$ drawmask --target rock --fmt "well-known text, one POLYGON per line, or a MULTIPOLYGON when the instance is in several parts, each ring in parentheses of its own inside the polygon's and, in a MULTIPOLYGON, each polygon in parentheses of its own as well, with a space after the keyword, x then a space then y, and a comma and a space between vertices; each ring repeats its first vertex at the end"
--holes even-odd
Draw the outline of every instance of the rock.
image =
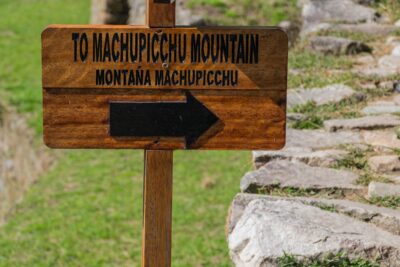
POLYGON ((301 113, 287 113, 287 120, 290 122, 295 122, 300 121, 306 119, 307 116, 301 113))
POLYGON ((396 70, 392 68, 378 67, 362 67, 361 69, 359 68, 355 68, 352 72, 358 75, 363 77, 374 78, 382 79, 392 76, 398 73, 397 72, 396 70))
POLYGON ((350 23, 371 22, 376 21, 379 17, 374 9, 360 5, 355 3, 350 0, 323 0, 325 1, 317 0, 310 0, 308 1, 304 1, 303 6, 302 12, 303 22, 304 20, 303 29, 306 32, 310 32, 311 27, 315 29, 316 25, 319 25, 325 23, 350 23))
POLYGON ((355 185, 358 175, 349 171, 318 167, 312 167, 300 162, 293 162, 282 160, 276 160, 268 163, 256 171, 248 172, 242 179, 240 183, 240 188, 242 192, 253 193, 265 189, 269 189, 273 187, 286 188, 295 188, 319 191, 336 190, 345 193, 360 193, 364 190, 362 186, 355 185))
POLYGON ((370 105, 372 106, 368 106, 363 109, 362 108, 362 113, 366 114, 367 115, 381 114, 388 113, 399 113, 400 111, 400 106, 396 105, 370 105))
POLYGON ((381 68, 384 68, 393 69, 397 71, 400 71, 400 56, 387 55, 382 57, 381 57, 378 63, 381 68))
POLYGON ((324 126, 326 130, 331 132, 335 132, 339 130, 361 130, 359 129, 367 130, 371 130, 380 129, 399 126, 400 124, 400 117, 393 115, 386 114, 388 115, 370 116, 358 118, 350 119, 342 119, 328 120, 324 122, 324 126))
POLYGON ((368 163, 371 169, 376 172, 390 172, 399 171, 400 169, 400 161, 399 156, 393 155, 384 155, 382 156, 374 156, 370 158, 369 157, 368 163))
POLYGON ((130 6, 129 5, 128 0, 92 0, 91 19, 91 24, 128 24, 130 6))
POLYGON ((400 20, 396 21, 398 22, 395 22, 394 26, 395 24, 395 26, 400 27, 400 20))
POLYGON ((356 58, 355 59, 355 63, 357 64, 364 65, 362 66, 367 65, 374 65, 376 62, 375 58, 371 55, 369 54, 367 55, 361 55, 356 58))
POLYGON ((368 191, 368 196, 372 198, 373 197, 382 197, 399 196, 400 198, 400 185, 389 184, 376 182, 372 182, 369 184, 368 191))
POLYGON ((383 24, 371 23, 363 23, 359 24, 333 24, 326 28, 333 31, 351 32, 354 33, 362 33, 375 36, 386 36, 397 32, 400 28, 396 26, 392 25, 383 24))
POLYGON ((395 56, 400 56, 400 45, 397 45, 392 51, 392 55, 395 56))
POLYGON ((394 149, 395 148, 400 148, 400 141, 397 136, 394 130, 390 129, 391 130, 384 130, 368 131, 364 131, 362 132, 362 136, 365 142, 370 145, 375 146, 385 147, 394 149))
POLYGON ((390 90, 394 90, 394 82, 392 81, 381 81, 383 82, 379 82, 379 88, 390 90))
POLYGON ((309 148, 304 148, 294 147, 292 148, 286 148, 282 150, 278 151, 253 151, 253 161, 256 168, 260 168, 267 163, 274 160, 280 159, 284 160, 299 161, 311 166, 327 167, 331 166, 339 160, 343 158, 348 153, 345 151, 332 149, 328 150, 314 151, 309 148))
POLYGON ((351 55, 358 54, 364 52, 368 53, 372 52, 372 48, 365 44, 361 42, 355 41, 348 39, 336 37, 326 36, 316 36, 311 38, 310 39, 310 48, 314 51, 319 52, 324 54, 337 55, 335 56, 344 55, 351 55))
MULTIPOLYGON (((396 235, 400 235, 400 211, 393 209, 346 200, 336 199, 306 198, 304 197, 280 197, 252 194, 240 193, 235 196, 232 206, 236 208, 230 210, 229 219, 229 224, 234 226, 242 215, 245 208, 252 200, 259 199, 265 199, 273 201, 281 200, 285 200, 300 203, 317 207, 326 210, 346 215, 360 221, 372 223, 378 227, 396 235)), ((228 228, 229 233, 234 229, 228 228)))
POLYGON ((278 26, 279 27, 285 31, 288 36, 290 46, 293 46, 296 42, 299 36, 301 30, 299 25, 300 24, 289 21, 283 21, 279 23, 278 26))
MULTIPOLYGON (((202 16, 185 7, 185 0, 177 0, 176 3, 176 25, 181 25, 204 26, 206 24, 202 16)), ((129 24, 137 25, 141 25, 145 23, 146 5, 146 1, 142 0, 129 0, 130 6, 131 6, 129 24)))
POLYGON ((396 235, 400 235, 400 211, 388 208, 380 207, 375 206, 347 200, 329 199, 302 198, 300 199, 294 199, 306 204, 316 206, 325 209, 330 209, 334 211, 354 218, 360 221, 371 223, 384 230, 396 235))
POLYGON ((296 106, 305 104, 308 102, 313 102, 317 105, 321 105, 331 103, 336 103, 356 95, 356 91, 349 87, 341 84, 335 84, 322 88, 304 89, 300 89, 290 90, 288 94, 288 108, 292 108, 296 106))
POLYGON ((342 214, 334 213, 312 206, 283 199, 273 200, 266 198, 260 197, 250 201, 247 205, 239 204, 236 197, 231 207, 231 214, 229 221, 228 247, 235 266, 257 267, 278 266, 277 260, 285 254, 293 255, 305 260, 320 259, 329 254, 343 253, 351 258, 362 258, 374 261, 378 258, 381 266, 400 266, 400 237, 394 235, 366 222, 361 222, 342 214), (237 215, 235 219, 231 219, 233 215, 237 215), (243 210, 236 213, 236 209, 243 210))
POLYGON ((326 132, 322 130, 298 130, 289 128, 287 131, 287 142, 285 148, 298 147, 316 149, 329 148, 347 144, 356 144, 361 143, 362 139, 360 133, 354 132, 345 131, 330 133, 332 132, 326 132))
POLYGON ((393 46, 393 47, 396 46, 400 45, 400 38, 396 36, 389 36, 386 40, 386 44, 393 46))

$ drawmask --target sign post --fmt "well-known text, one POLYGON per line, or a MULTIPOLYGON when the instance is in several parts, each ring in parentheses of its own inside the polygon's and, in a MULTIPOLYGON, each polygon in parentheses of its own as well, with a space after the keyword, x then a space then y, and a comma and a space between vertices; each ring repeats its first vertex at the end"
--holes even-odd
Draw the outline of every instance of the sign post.
POLYGON ((286 34, 276 27, 175 27, 175 0, 148 0, 147 26, 109 25, 51 25, 42 32, 42 70, 44 141, 50 148, 109 149, 145 149, 142 267, 171 267, 172 184, 173 150, 180 149, 239 150, 277 150, 285 145, 287 80, 288 42, 286 34))
MULTIPOLYGON (((172 204, 173 182, 173 150, 145 150, 144 157, 144 176, 143 199, 143 217, 142 240, 142 267, 171 267, 172 234, 172 204)), ((146 19, 148 27, 175 27, 175 1, 169 0, 147 0, 147 14, 146 19)), ((163 115, 159 113, 157 117, 163 115)))

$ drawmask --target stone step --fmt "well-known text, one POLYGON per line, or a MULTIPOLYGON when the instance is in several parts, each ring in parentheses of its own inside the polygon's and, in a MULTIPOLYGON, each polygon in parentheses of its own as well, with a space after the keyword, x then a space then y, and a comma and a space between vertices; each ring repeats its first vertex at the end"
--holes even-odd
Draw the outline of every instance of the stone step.
POLYGON ((233 201, 228 219, 228 247, 235 266, 259 267, 264 266, 278 266, 277 260, 286 254, 295 256, 306 260, 322 258, 329 254, 336 254, 340 252, 351 258, 361 258, 373 261, 378 259, 381 266, 400 266, 400 237, 389 232, 383 230, 372 224, 360 221, 345 215, 302 203, 281 198, 273 199, 269 197, 258 196, 247 199, 247 195, 238 195, 233 201))
POLYGON ((355 96, 362 98, 362 96, 351 88, 347 86, 340 84, 334 84, 322 88, 302 89, 297 89, 289 90, 288 95, 287 104, 289 109, 301 105, 303 105, 309 102, 314 102, 317 106, 332 103, 336 103, 348 98, 355 96))
POLYGON ((348 153, 343 150, 334 149, 315 151, 310 148, 293 147, 289 147, 279 151, 253 151, 253 161, 257 169, 261 167, 270 161, 279 159, 282 160, 294 160, 299 161, 311 166, 322 167, 327 167, 331 166, 339 160, 344 158, 348 153))
POLYGON ((283 160, 276 160, 268 163, 259 169, 248 173, 241 179, 240 188, 242 192, 253 193, 259 192, 261 190, 279 187, 280 188, 294 188, 323 192, 339 191, 345 194, 363 194, 366 189, 362 186, 356 185, 356 180, 358 179, 358 175, 350 171, 333 169, 320 167, 312 167, 300 162, 294 162, 283 160))
POLYGON ((371 130, 380 129, 399 126, 400 124, 400 117, 395 115, 385 114, 386 115, 374 116, 370 116, 358 118, 350 119, 340 119, 328 120, 324 122, 324 126, 326 130, 331 132, 335 132, 339 130, 371 130))

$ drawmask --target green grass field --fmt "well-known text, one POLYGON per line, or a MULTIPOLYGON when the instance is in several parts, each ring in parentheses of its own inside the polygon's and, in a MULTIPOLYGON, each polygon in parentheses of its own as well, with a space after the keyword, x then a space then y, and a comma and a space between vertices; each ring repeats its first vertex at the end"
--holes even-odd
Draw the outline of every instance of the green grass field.
MULTIPOLYGON (((110 151, 76 150, 62 152, 58 157, 58 164, 31 188, 24 199, 11 215, 7 224, 0 229, 0 267, 41 266, 140 266, 143 154, 139 151, 110 151)), ((251 168, 250 152, 215 152, 193 151, 194 152, 175 152, 174 177, 173 225, 173 266, 231 266, 225 236, 225 222, 230 202, 239 189, 239 182, 242 175, 251 168)), ((41 133, 41 101, 40 34, 46 25, 56 23, 88 23, 90 6, 90 0, 0 0, 0 96, 7 101, 18 107, 19 111, 29 115, 33 127, 37 129, 39 141, 41 133)))

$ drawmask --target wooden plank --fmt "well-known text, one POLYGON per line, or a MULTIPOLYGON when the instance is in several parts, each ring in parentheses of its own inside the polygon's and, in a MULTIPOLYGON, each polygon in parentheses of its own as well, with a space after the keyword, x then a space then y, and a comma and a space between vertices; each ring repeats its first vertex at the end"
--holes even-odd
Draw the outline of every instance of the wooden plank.
MULTIPOLYGON (((106 89, 125 88, 149 90, 155 89, 178 90, 187 89, 206 90, 210 89, 221 90, 275 90, 286 91, 287 81, 288 42, 286 34, 278 28, 259 27, 169 28, 154 28, 118 26, 78 26, 55 25, 47 28, 42 34, 43 88, 86 89, 102 88, 106 89)), ((162 6, 170 6, 165 4, 156 4, 162 6)))
MULTIPOLYGON (((142 90, 130 90, 116 89, 112 91, 99 89, 95 90, 64 89, 45 89, 43 97, 44 105, 44 138, 47 145, 54 148, 119 148, 154 149, 185 149, 185 138, 168 138, 157 136, 147 138, 127 137, 112 137, 109 133, 109 103, 114 101, 131 102, 168 102, 185 100, 185 91, 175 91, 155 90, 150 91, 142 90)), ((285 143, 286 101, 286 91, 230 91, 194 90, 189 92, 219 118, 220 122, 213 127, 188 149, 215 149, 254 150, 281 149, 285 143)))
POLYGON ((172 208, 172 199, 173 155, 172 151, 166 151, 146 150, 145 155, 144 193, 144 210, 142 239, 142 267, 171 267, 171 254, 172 208))
POLYGON ((146 22, 149 27, 175 27, 175 0, 147 0, 147 14, 146 18, 147 18, 146 22))

